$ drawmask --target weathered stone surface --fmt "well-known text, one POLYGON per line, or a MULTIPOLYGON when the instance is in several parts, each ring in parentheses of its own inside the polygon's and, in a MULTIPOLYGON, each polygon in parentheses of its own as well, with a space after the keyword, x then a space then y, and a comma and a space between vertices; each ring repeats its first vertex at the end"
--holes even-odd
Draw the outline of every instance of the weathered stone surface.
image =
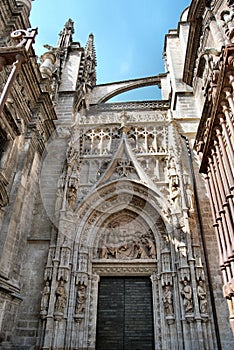
MULTIPOLYGON (((72 40, 74 29, 72 19, 68 20, 60 34, 57 48, 51 48, 43 57, 41 70, 33 57, 23 66, 11 90, 10 97, 4 109, 1 127, 0 212, 0 349, 30 350, 35 349, 77 349, 90 350, 102 345, 101 335, 105 333, 99 323, 103 312, 107 326, 116 316, 116 307, 108 303, 108 295, 112 293, 125 300, 124 310, 127 320, 131 319, 128 331, 132 338, 132 346, 150 349, 231 349, 234 344, 228 320, 228 308, 223 296, 219 249, 204 176, 199 173, 200 161, 193 150, 194 140, 202 135, 204 111, 211 113, 206 104, 207 80, 199 77, 199 47, 213 47, 214 42, 210 34, 194 37, 189 30, 191 24, 186 18, 194 16, 193 26, 197 27, 200 18, 199 1, 193 0, 190 9, 183 13, 177 30, 170 31, 166 36, 164 58, 167 73, 154 77, 96 85, 96 58, 92 34, 84 49, 72 40), (163 101, 105 103, 110 97, 127 89, 153 84, 161 84, 163 101), (121 291, 108 286, 110 293, 102 293, 99 303, 99 283, 110 278, 113 282, 134 280, 135 286, 129 282, 121 291), (144 347, 144 335, 135 333, 134 320, 138 301, 143 311, 137 319, 139 333, 144 329, 149 336, 144 347), (148 301, 141 297, 141 281, 147 281, 148 301), (128 301, 132 294, 136 305, 128 301), (193 87, 190 73, 194 75, 193 87)), ((0 43, 4 46, 8 41, 10 33, 5 21, 12 22, 13 29, 29 27, 28 18, 31 1, 6 0, 1 6, 0 19, 0 43)), ((204 28, 209 25, 217 39, 216 50, 220 49, 220 39, 225 46, 226 35, 202 5, 200 10, 204 12, 204 28)), ((213 1, 211 8, 219 17, 228 6, 219 1, 213 1)), ((4 85, 11 68, 4 66, 0 78, 4 85)), ((113 333, 117 340, 122 324, 119 320, 113 333)))

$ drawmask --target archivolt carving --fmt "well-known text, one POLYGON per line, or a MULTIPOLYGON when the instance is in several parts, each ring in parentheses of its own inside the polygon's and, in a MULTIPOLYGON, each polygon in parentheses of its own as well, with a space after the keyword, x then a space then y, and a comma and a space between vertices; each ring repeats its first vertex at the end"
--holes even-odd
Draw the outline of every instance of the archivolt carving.
MULTIPOLYGON (((97 250, 100 246, 99 238, 96 238, 101 231, 104 232, 107 228, 108 224, 114 220, 114 216, 117 215, 115 220, 122 224, 122 218, 118 219, 121 212, 130 213, 134 214, 133 221, 142 220, 142 226, 136 227, 134 232, 140 232, 144 236, 150 229, 155 233, 159 233, 154 237, 161 237, 165 232, 165 225, 157 209, 159 208, 158 201, 153 196, 153 192, 144 186, 130 181, 121 180, 102 187, 96 191, 93 192, 92 196, 88 197, 84 206, 81 205, 76 215, 79 222, 77 233, 77 243, 85 247, 96 247, 93 251, 95 257, 99 257, 99 251, 97 254, 97 250)), ((140 235, 134 238, 142 245, 141 238, 144 242, 143 247, 149 259, 155 254, 149 252, 149 247, 146 246, 151 244, 147 242, 140 235)), ((133 242, 134 236, 126 243, 130 242, 135 244, 134 251, 135 249, 135 254, 130 254, 128 247, 124 250, 129 256, 129 258, 135 256, 137 248, 136 249, 137 242, 133 242)), ((137 259, 144 257, 144 253, 137 255, 137 259)), ((113 259, 109 251, 108 255, 108 259, 113 259)), ((119 248, 125 256, 123 247, 119 248)), ((122 245, 123 241, 118 241, 122 245)), ((171 225, 167 227, 170 229, 171 225)), ((158 249, 160 249, 157 242, 158 249)))

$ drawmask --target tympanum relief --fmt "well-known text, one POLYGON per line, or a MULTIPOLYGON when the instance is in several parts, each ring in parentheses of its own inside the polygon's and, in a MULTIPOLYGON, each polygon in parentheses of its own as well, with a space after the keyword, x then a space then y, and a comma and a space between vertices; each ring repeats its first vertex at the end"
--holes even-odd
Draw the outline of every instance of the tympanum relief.
MULTIPOLYGON (((152 232, 147 230, 137 223, 128 223, 123 225, 118 222, 111 222, 101 235, 98 244, 97 257, 101 259, 127 260, 138 259, 156 259, 156 248, 154 238, 152 232)), ((120 219, 125 221, 127 217, 120 219)))

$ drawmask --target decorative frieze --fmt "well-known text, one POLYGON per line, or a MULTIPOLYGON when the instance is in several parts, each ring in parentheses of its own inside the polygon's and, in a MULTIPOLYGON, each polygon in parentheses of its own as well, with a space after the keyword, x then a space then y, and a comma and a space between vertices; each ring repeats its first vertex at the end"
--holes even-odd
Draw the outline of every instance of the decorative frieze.
POLYGON ((101 276, 122 276, 126 275, 130 276, 145 275, 151 275, 157 271, 157 266, 154 262, 154 265, 150 260, 148 261, 143 262, 143 260, 139 265, 139 262, 137 261, 129 263, 130 262, 118 262, 118 261, 114 263, 112 262, 107 264, 103 262, 94 260, 93 263, 93 272, 101 276))
POLYGON ((150 110, 161 109, 165 109, 169 108, 169 101, 165 100, 166 101, 160 100, 162 101, 157 100, 159 101, 148 101, 140 102, 112 103, 98 104, 90 107, 90 111, 108 111, 108 110, 112 111, 112 110, 116 111, 120 111, 127 110, 125 111, 132 110, 150 110))

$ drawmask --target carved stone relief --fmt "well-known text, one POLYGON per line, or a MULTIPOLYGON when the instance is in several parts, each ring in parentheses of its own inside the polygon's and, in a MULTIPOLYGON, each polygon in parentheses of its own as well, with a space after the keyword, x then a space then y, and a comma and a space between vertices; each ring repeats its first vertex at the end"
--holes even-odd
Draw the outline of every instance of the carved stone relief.
POLYGON ((186 279, 183 281, 183 285, 184 285, 181 291, 181 295, 183 300, 183 305, 185 314, 193 312, 193 298, 192 289, 188 281, 186 279))
POLYGON ((49 281, 46 281, 45 286, 42 292, 40 293, 42 294, 41 301, 41 311, 40 313, 42 318, 44 318, 47 314, 48 307, 49 305, 50 289, 50 285, 49 281))
POLYGON ((57 288, 55 294, 56 294, 55 309, 55 314, 59 314, 63 315, 65 307, 66 307, 67 300, 67 296, 63 280, 60 280, 57 288))
POLYGON ((197 292, 198 297, 199 301, 200 311, 202 313, 207 313, 208 309, 208 305, 207 296, 205 288, 204 283, 201 279, 198 283, 197 292))
POLYGON ((78 286, 76 302, 75 310, 75 314, 78 315, 84 313, 86 300, 87 296, 86 295, 86 291, 87 287, 85 285, 81 284, 78 285, 78 286))
POLYGON ((99 239, 98 244, 98 257, 101 259, 130 260, 133 259, 156 259, 156 249, 154 239, 151 231, 146 231, 145 227, 131 217, 125 214, 124 214, 117 219, 119 220, 112 220, 103 230, 99 239))
POLYGON ((172 315, 174 313, 173 306, 173 296, 172 291, 170 286, 168 285, 169 286, 165 286, 164 290, 163 301, 165 312, 166 315, 172 315))

